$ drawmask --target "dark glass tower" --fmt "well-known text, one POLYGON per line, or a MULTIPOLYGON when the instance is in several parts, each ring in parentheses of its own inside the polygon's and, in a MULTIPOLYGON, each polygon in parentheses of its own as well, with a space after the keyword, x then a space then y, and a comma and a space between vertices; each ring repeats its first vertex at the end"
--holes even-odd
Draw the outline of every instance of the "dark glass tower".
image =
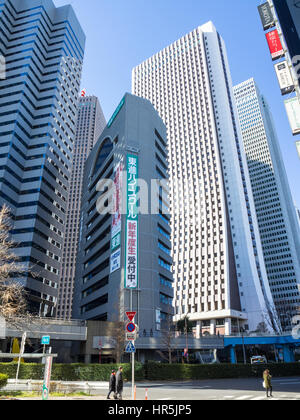
POLYGON ((71 7, 67 6, 56 8, 51 0, 3 0, 0 5, 0 53, 6 61, 6 76, 0 82, 0 204, 7 204, 10 208, 13 221, 12 238, 17 244, 15 251, 26 268, 32 267, 35 276, 28 272, 18 279, 28 291, 31 310, 42 316, 51 316, 57 300, 57 293, 60 276, 62 247, 64 235, 67 199, 73 151, 77 113, 78 97, 85 43, 85 36, 71 7))

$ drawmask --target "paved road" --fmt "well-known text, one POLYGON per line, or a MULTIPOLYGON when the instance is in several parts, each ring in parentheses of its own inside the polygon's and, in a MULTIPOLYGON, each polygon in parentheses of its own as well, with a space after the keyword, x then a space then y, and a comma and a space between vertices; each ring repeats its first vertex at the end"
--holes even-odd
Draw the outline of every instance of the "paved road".
MULTIPOLYGON (((196 381, 186 382, 137 383, 137 389, 136 400, 145 400, 146 390, 147 389, 148 400, 154 400, 164 402, 172 401, 199 400, 234 400, 238 401, 257 400, 268 400, 265 396, 265 391, 262 386, 262 380, 254 378, 249 379, 235 379, 213 380, 196 381)), ((300 377, 294 377, 290 378, 273 378, 273 400, 300 400, 300 377)), ((103 400, 106 398, 107 390, 106 384, 104 382, 102 389, 98 389, 95 396, 87 397, 83 396, 56 398, 50 396, 49 400, 60 399, 71 400, 69 399, 82 400, 103 400)), ((131 400, 131 384, 126 384, 124 391, 124 400, 131 400)), ((28 399, 39 399, 37 398, 25 398, 28 399)))
MULTIPOLYGON (((148 387, 148 399, 165 401, 172 400, 262 400, 266 399, 265 392, 262 386, 262 380, 254 378, 249 379, 237 379, 215 380, 198 381, 179 383, 181 382, 153 384, 137 384, 137 399, 145 399, 145 388, 148 387)), ((273 378, 273 400, 300 400, 300 377, 292 378, 273 378)), ((125 393, 128 395, 127 388, 125 393)))

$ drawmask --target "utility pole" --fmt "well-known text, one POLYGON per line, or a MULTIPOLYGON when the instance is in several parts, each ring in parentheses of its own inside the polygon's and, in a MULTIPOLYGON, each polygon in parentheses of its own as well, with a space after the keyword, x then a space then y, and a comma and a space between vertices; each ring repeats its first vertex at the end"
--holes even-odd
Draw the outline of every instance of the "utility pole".
POLYGON ((244 335, 245 331, 243 327, 242 328, 241 326, 240 331, 242 335, 243 351, 244 364, 247 364, 246 353, 245 348, 244 335))

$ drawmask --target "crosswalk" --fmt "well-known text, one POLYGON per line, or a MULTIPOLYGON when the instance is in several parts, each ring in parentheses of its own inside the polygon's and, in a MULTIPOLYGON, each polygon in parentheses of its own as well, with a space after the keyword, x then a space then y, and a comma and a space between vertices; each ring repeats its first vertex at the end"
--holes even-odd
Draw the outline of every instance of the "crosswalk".
POLYGON ((216 398, 217 400, 240 401, 259 401, 268 400, 272 401, 285 400, 295 401, 299 400, 300 402, 300 394, 298 395, 292 394, 294 395, 281 394, 277 394, 272 397, 273 398, 268 398, 264 395, 265 396, 259 395, 261 396, 246 394, 244 395, 230 395, 224 396, 220 398, 216 398))

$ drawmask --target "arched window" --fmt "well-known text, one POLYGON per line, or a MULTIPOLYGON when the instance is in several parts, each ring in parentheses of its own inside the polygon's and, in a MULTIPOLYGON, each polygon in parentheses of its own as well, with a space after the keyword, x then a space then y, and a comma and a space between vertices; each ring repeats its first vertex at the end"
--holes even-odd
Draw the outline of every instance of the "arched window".
POLYGON ((94 169, 94 174, 96 173, 103 164, 106 159, 109 155, 113 149, 113 144, 109 138, 105 139, 100 148, 100 150, 98 154, 94 169))

